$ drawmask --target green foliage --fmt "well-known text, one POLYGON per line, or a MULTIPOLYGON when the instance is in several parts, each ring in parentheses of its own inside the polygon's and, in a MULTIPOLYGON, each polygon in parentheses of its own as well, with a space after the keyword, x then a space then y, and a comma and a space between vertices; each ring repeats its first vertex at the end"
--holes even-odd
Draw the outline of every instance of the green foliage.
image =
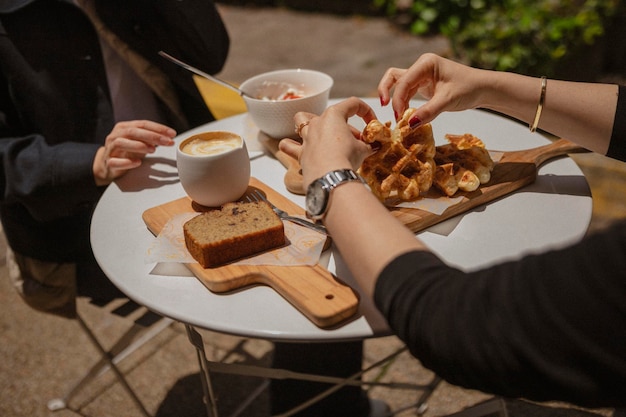
POLYGON ((616 12, 621 0, 373 0, 376 6, 382 8, 391 17, 402 15, 409 21, 410 31, 417 35, 442 34, 449 39, 456 57, 471 65, 489 69, 506 70, 535 75, 553 75, 557 67, 565 58, 587 46, 591 45, 602 35, 609 18, 616 12))

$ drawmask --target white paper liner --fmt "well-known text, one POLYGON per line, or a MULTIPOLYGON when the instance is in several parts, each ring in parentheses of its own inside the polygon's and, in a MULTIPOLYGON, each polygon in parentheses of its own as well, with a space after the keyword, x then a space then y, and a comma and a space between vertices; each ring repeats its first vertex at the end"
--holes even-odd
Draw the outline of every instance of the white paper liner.
MULTIPOLYGON (((284 220, 285 234, 289 245, 269 251, 231 263, 237 265, 280 265, 284 266, 303 265, 314 265, 318 263, 326 240, 326 236, 307 228, 292 223, 284 220)), ((196 261, 189 253, 185 244, 182 224, 199 214, 190 212, 177 215, 170 219, 161 232, 154 240, 146 252, 145 263, 165 263, 169 262, 186 263, 195 263, 196 261)))
POLYGON ((428 193, 421 198, 411 201, 403 201, 395 204, 393 201, 386 201, 385 204, 391 207, 398 207, 418 209, 426 211, 440 216, 447 208, 459 203, 463 201, 464 197, 462 196, 453 197, 441 196, 440 194, 428 193))

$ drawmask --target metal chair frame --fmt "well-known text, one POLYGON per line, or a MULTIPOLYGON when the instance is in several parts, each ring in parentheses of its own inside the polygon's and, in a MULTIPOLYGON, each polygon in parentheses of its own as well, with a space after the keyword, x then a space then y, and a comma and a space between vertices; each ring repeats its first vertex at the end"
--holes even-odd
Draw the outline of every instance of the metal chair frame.
MULTIPOLYGON (((113 371, 118 381, 129 395, 141 413, 145 417, 151 416, 120 370, 117 364, 148 342, 172 324, 174 320, 147 311, 134 321, 132 325, 115 343, 112 348, 107 351, 103 346, 93 331, 87 324, 83 317, 77 312, 76 319, 81 328, 98 351, 100 358, 82 377, 75 381, 64 395, 48 401, 47 406, 50 411, 56 411, 68 408, 71 400, 88 384, 111 369, 113 371)), ((126 305, 135 304, 129 301, 126 305)))
POLYGON ((279 369, 257 366, 218 362, 209 360, 206 355, 202 336, 193 326, 186 324, 185 326, 189 340, 196 350, 201 372, 200 372, 204 396, 203 400, 205 404, 208 417, 219 417, 217 402, 211 382, 210 372, 225 373, 229 374, 263 378, 262 384, 250 394, 248 398, 229 417, 238 417, 246 408, 267 386, 269 379, 293 379, 331 384, 331 387, 296 407, 276 417, 289 417, 305 409, 330 395, 345 386, 378 386, 393 389, 409 389, 421 392, 416 402, 393 412, 388 415, 389 417, 415 407, 417 415, 421 415, 427 410, 427 401, 441 381, 439 377, 435 376, 426 384, 417 384, 369 381, 360 379, 364 374, 389 362, 408 349, 404 346, 366 368, 346 378, 301 373, 283 369, 279 369))

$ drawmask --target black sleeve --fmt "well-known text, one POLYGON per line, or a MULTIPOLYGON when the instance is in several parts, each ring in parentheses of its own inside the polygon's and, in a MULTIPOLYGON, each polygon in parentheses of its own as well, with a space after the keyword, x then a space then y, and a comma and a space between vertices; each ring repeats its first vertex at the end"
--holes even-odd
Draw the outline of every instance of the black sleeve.
POLYGON ((375 292, 375 302, 387 319, 392 329, 424 365, 453 384, 509 397, 522 397, 539 401, 560 400, 591 407, 613 407, 626 405, 626 242, 626 221, 605 232, 593 236, 570 248, 524 257, 521 261, 505 263, 477 271, 466 273, 447 266, 433 254, 426 252, 410 252, 389 263, 378 279, 375 292))
POLYGON ((626 161, 626 86, 619 86, 618 100, 611 138, 607 155, 612 158, 623 161, 626 161))
MULTIPOLYGON (((22 204, 32 218, 41 221, 49 221, 70 216, 77 212, 82 212, 99 198, 103 188, 96 186, 93 173, 93 160, 104 136, 100 133, 108 130, 103 122, 92 122, 90 109, 104 102, 104 94, 97 95, 95 88, 89 89, 74 79, 75 90, 86 93, 75 93, 75 103, 62 94, 64 81, 71 82, 73 72, 63 69, 63 74, 68 74, 62 83, 48 68, 35 70, 21 54, 7 35, 7 31, 20 23, 20 17, 0 24, 0 205, 11 204, 22 204), (92 96, 94 104, 86 103, 92 96), (102 126, 98 131, 93 125, 102 126)), ((55 50, 56 54, 63 57, 61 51, 55 50)), ((42 14, 44 20, 51 15, 42 14)), ((49 11, 45 8, 34 11, 49 11)))

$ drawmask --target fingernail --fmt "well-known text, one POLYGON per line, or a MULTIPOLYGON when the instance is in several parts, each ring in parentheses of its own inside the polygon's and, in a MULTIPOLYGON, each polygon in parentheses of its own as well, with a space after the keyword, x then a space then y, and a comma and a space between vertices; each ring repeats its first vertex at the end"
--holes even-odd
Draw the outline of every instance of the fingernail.
POLYGON ((382 106, 384 106, 385 105, 384 100, 382 96, 379 96, 380 104, 382 106))
POLYGON ((411 129, 417 128, 418 127, 422 124, 422 120, 418 117, 414 115, 411 118, 409 121, 409 125, 411 129))
POLYGON ((398 114, 395 110, 394 112, 394 117, 397 122, 398 119, 398 114))

